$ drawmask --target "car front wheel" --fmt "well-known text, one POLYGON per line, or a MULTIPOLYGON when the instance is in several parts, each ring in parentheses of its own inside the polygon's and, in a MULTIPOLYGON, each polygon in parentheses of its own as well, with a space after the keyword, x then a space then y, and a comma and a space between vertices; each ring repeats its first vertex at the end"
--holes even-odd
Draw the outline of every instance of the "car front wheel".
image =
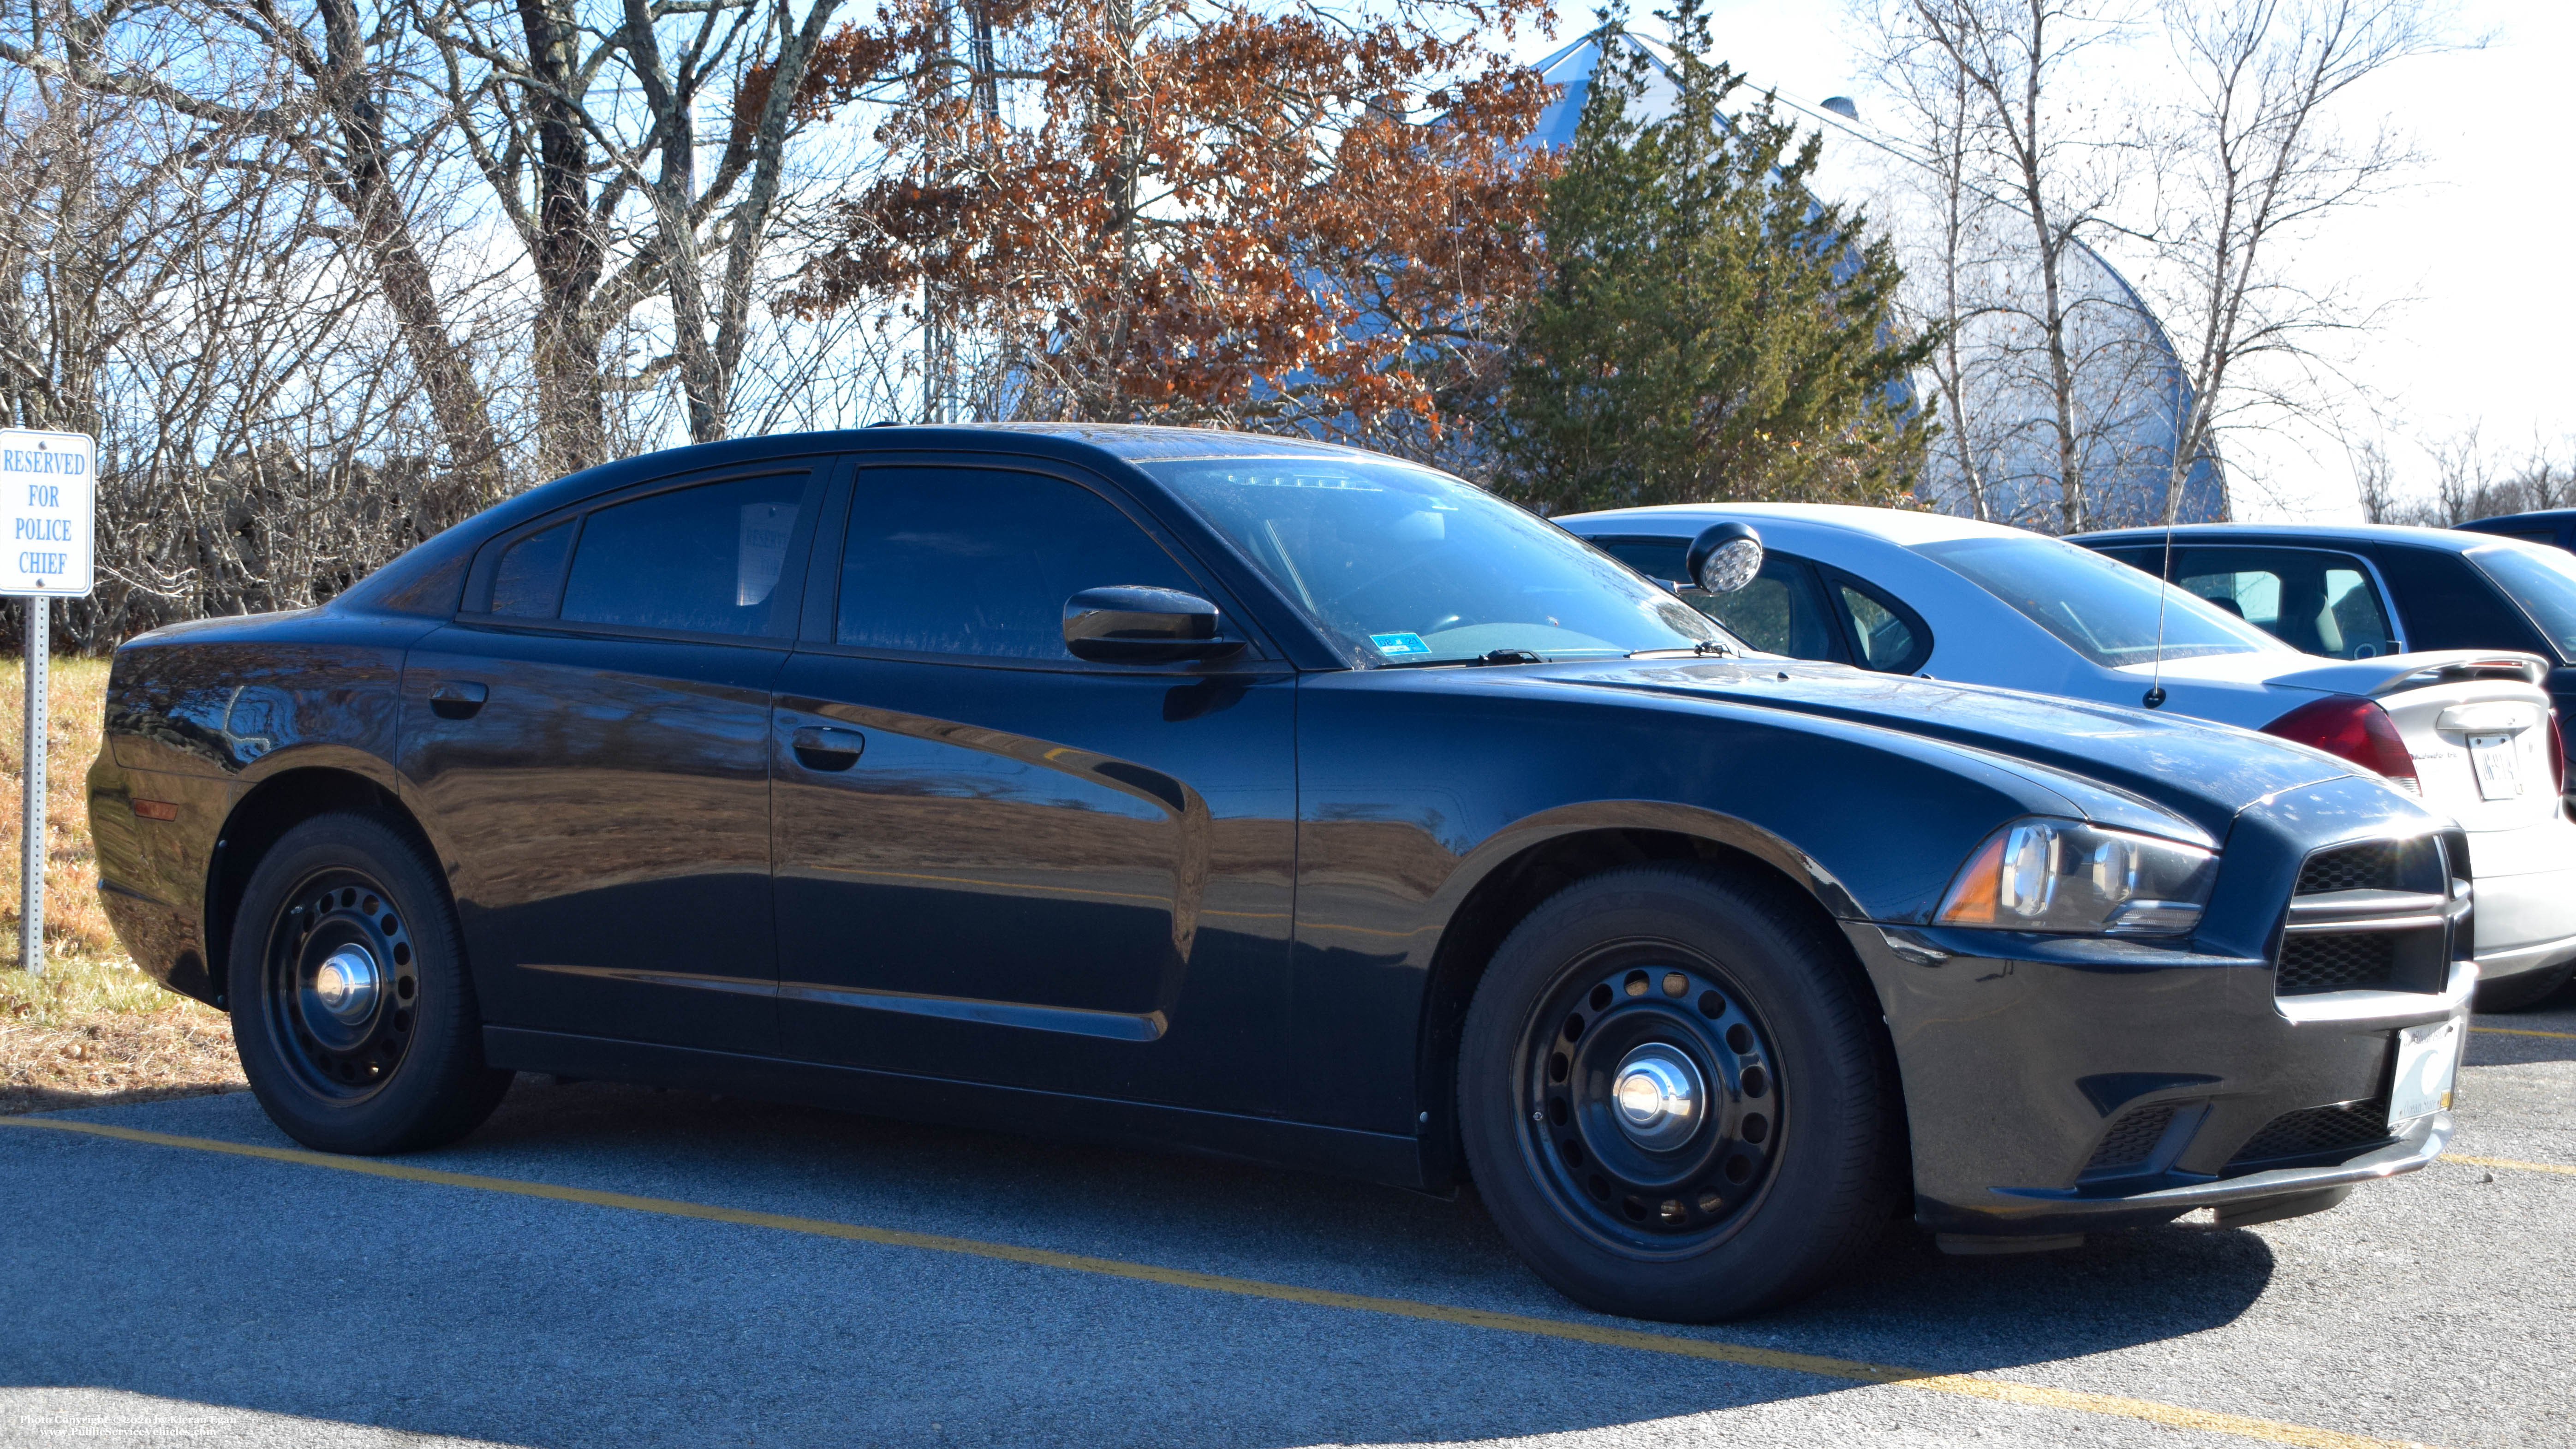
POLYGON ((1474 994, 1462 1036, 1459 1093, 1463 1145, 1477 1188, 1507 1239, 1546 1281, 1574 1300, 1606 1313, 1675 1321, 1710 1321, 1755 1312, 1813 1291, 1871 1245, 1891 1217, 1898 1140, 1891 1073, 1863 981, 1827 925, 1769 883, 1694 865, 1625 868, 1573 884, 1543 904, 1506 939, 1474 994))
POLYGON ((437 875, 416 844, 372 816, 342 813, 317 817, 291 828, 255 867, 236 916, 228 966, 229 1005, 245 1076, 270 1118, 292 1138, 321 1151, 373 1155, 437 1146, 469 1133, 498 1105, 512 1077, 483 1063, 479 1019, 453 910, 437 875))

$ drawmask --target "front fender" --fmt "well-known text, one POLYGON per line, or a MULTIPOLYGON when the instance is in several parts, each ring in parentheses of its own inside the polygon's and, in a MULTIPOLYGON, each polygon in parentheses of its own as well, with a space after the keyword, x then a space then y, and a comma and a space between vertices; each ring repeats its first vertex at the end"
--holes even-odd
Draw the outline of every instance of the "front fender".
POLYGON ((1840 920, 1924 921, 1962 862, 1998 824, 2026 813, 2085 817, 2081 804, 2004 758, 1874 725, 1752 705, 1637 692, 1568 691, 1516 683, 1501 671, 1371 671, 1309 677, 1300 683, 1298 877, 1293 973, 1295 1056, 1306 1064, 1304 1111, 1325 1124, 1385 1132, 1422 1131, 1422 1030, 1441 947, 1486 883, 1530 851, 1582 832, 1651 831, 1708 841, 1764 859, 1840 920))

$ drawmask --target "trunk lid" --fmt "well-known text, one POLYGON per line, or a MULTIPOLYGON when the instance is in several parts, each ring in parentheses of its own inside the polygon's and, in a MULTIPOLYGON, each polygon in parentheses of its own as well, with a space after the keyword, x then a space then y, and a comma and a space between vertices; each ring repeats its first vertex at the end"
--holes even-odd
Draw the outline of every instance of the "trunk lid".
POLYGON ((2562 807, 2550 762, 2551 699, 2543 687, 2550 667, 2538 657, 2504 651, 2434 651, 2336 663, 2275 677, 2276 685, 2371 698, 2387 711, 2412 757, 2426 804, 2450 814, 2472 833, 2512 829, 2545 821, 2562 807))

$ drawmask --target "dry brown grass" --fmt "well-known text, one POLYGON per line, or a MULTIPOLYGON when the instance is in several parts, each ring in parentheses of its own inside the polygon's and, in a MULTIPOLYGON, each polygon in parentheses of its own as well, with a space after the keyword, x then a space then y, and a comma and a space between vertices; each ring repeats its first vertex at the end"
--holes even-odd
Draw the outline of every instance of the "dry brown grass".
POLYGON ((0 674, 0 883, 0 1091, 0 1114, 220 1091, 243 1085, 226 1016, 152 982, 124 956, 99 902, 83 778, 100 747, 107 661, 64 658, 52 662, 47 815, 46 970, 33 979, 17 968, 20 932, 18 889, 23 772, 21 667, 13 661, 0 674))

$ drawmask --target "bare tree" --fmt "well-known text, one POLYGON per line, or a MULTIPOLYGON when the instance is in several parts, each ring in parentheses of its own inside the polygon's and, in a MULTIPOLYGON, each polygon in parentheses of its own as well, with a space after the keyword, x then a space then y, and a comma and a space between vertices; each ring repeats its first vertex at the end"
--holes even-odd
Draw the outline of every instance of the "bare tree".
POLYGON ((2536 441, 2519 461, 2502 462, 2485 445, 2475 425, 2421 442, 2431 464, 2434 484, 2430 497, 2399 494, 2383 448, 2373 442, 2358 449, 2355 487, 2368 521, 2448 527, 2472 520, 2528 512, 2576 507, 2576 463, 2562 460, 2536 441))
POLYGON ((201 33, 168 10, 90 11, 37 10, 7 42, 57 63, 0 74, 0 272, 12 282, 0 307, 0 386, 17 421, 96 433, 100 447, 99 587, 90 599, 58 606, 69 641, 93 646, 172 618, 314 603, 484 500, 456 470, 428 467, 445 434, 379 283, 373 256, 333 188, 315 184, 306 140, 275 106, 279 74, 203 46, 201 33), (82 74, 185 84, 185 108, 156 86, 86 85, 82 74))
POLYGON ((52 0, 53 24, 34 24, 25 42, 0 38, 0 56, 91 95, 141 103, 210 128, 194 158, 204 167, 253 166, 296 174, 331 197, 345 219, 316 225, 343 225, 372 270, 439 425, 451 467, 471 472, 492 470, 499 452, 486 398, 459 342, 451 335, 432 265, 416 235, 406 172, 420 161, 416 148, 395 133, 402 92, 389 84, 400 58, 384 53, 400 33, 359 10, 356 0, 316 0, 308 17, 289 17, 271 0, 249 0, 245 7, 216 3, 169 18, 180 33, 205 36, 202 48, 152 50, 157 63, 107 44, 110 35, 157 29, 159 7, 107 0, 84 12, 74 0, 52 0), (225 146, 245 138, 255 145, 282 143, 287 152, 246 161, 224 155, 225 146))
POLYGON ((2185 374, 2164 496, 2163 519, 2172 520, 2191 470, 2214 460, 2221 431, 2307 406, 2288 389, 2322 362, 2316 346, 2322 335, 2367 327, 2370 314, 2336 289, 2302 276, 2288 250, 2329 220, 2379 199, 2408 180, 2420 157, 2384 120, 2356 139, 2339 126, 2335 104, 2356 86, 2401 60, 2446 47, 2441 12, 2407 0, 2164 0, 2161 14, 2184 85, 2183 99, 2166 110, 2156 135, 2158 204, 2145 240, 2152 246, 2164 312, 2181 341, 2185 374))
POLYGON ((2004 442, 1991 431, 1998 419, 1986 404, 1997 359, 1973 334, 2001 310, 1994 275, 2006 252, 1993 232, 2002 205, 1983 189, 1975 163, 1975 133, 1983 99, 1964 72, 1902 22, 1889 26, 1882 11, 1880 70, 1894 92, 1911 146, 1899 156, 1893 208, 1909 219, 1898 244, 1907 261, 1907 285, 1899 291, 1899 304, 1915 333, 1937 339, 1926 369, 1934 386, 1941 432, 1930 478, 1947 474, 1969 516, 1985 522, 1997 518, 1988 473, 2004 442))
POLYGON ((611 455, 607 399, 676 373, 691 440, 724 438, 789 170, 791 141, 866 82, 876 53, 829 28, 839 0, 702 0, 620 0, 613 11, 587 12, 572 0, 415 0, 415 20, 437 54, 443 99, 458 124, 457 137, 525 254, 534 283, 537 470, 544 475, 590 465, 611 455), (603 354, 603 343, 650 302, 663 306, 667 351, 628 371, 603 354), (725 128, 711 166, 700 169, 710 115, 725 128))
POLYGON ((1978 517, 2060 532, 2145 518, 2140 488, 2164 474, 2176 367, 2159 323, 2101 249, 2120 237, 2143 156, 2135 113, 2100 101, 2095 72, 2131 38, 2135 13, 2123 0, 1865 0, 1862 13, 1894 119, 1889 130, 1868 136, 1886 155, 1881 213, 1891 218, 1907 268, 1909 321, 1940 342, 1926 375, 1944 433, 1928 459, 1927 493, 1978 517))
POLYGON ((2004 346, 2027 354, 2040 371, 2058 531, 2074 531, 2093 521, 2090 475, 2099 461, 2094 443, 2120 435, 2092 415, 2104 412, 2102 368, 2087 368, 2088 354, 2108 340, 2087 330, 2085 311, 2120 307, 2116 291, 2094 284, 2089 270, 2099 263, 2086 238, 2106 232, 2128 176, 2132 152, 2114 122, 2070 117, 2073 73, 2089 52, 2121 41, 2133 10, 2126 0, 1891 0, 1873 13, 1881 58, 1899 94, 1916 98, 1917 121, 1927 123, 1926 156, 1937 176, 1947 175, 1945 213, 1956 213, 1960 244, 1972 222, 1970 198, 2004 209, 2021 233, 2023 294, 1953 301, 1946 321, 1957 328, 1982 315, 2009 314, 2022 325, 2004 328, 2004 346))

